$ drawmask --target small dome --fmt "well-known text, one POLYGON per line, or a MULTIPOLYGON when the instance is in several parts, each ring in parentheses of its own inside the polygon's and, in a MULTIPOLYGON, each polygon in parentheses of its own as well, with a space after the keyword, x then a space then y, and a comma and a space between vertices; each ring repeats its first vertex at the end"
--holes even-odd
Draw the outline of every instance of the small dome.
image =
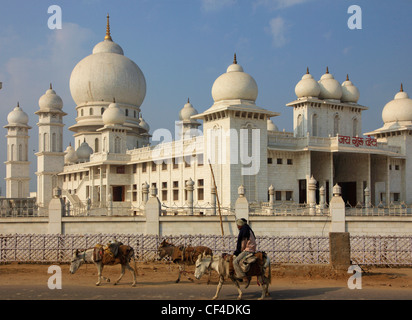
POLYGON ((358 100, 360 95, 358 88, 355 86, 353 84, 349 79, 349 78, 348 74, 346 79, 347 80, 342 83, 342 95, 341 100, 342 102, 346 102, 357 103, 358 100))
POLYGON ((114 102, 110 104, 106 110, 104 112, 102 116, 103 123, 106 125, 123 125, 126 119, 124 112, 123 112, 115 101, 114 102))
POLYGON ((187 103, 184 106, 180 111, 179 114, 179 119, 183 121, 186 120, 191 120, 190 117, 198 114, 197 110, 195 109, 188 99, 187 103))
POLYGON ((73 147, 72 148, 71 143, 66 149, 65 151, 66 153, 64 160, 65 164, 69 164, 74 163, 78 160, 77 154, 73 147))
POLYGON ((141 127, 148 132, 149 132, 150 128, 150 127, 146 121, 141 117, 139 119, 139 126, 141 127))
POLYGON ((407 93, 403 91, 403 86, 401 83, 401 89, 394 97, 394 99, 388 102, 383 109, 382 114, 382 118, 384 123, 396 122, 400 122, 404 121, 411 122, 412 120, 412 99, 410 99, 407 93))
POLYGON ((84 141, 76 151, 76 154, 79 161, 82 162, 89 161, 90 157, 90 156, 93 152, 92 148, 88 145, 86 141, 84 141))
POLYGON ((232 65, 227 68, 227 72, 218 77, 215 81, 212 88, 212 96, 215 102, 223 100, 241 99, 244 100, 256 101, 258 94, 258 88, 256 83, 254 79, 248 74, 244 72, 242 67, 238 65, 236 59, 236 54, 232 65))
POLYGON ((16 107, 8 114, 7 119, 9 125, 20 125, 27 126, 29 119, 27 114, 20 108, 19 103, 18 103, 16 107))
POLYGON ((121 46, 111 40, 105 40, 95 45, 92 52, 93 54, 102 53, 114 53, 122 55, 124 55, 123 48, 122 50, 121 46))
POLYGON ((342 87, 339 82, 335 79, 334 79, 333 75, 329 73, 328 68, 327 68, 326 72, 321 78, 318 83, 319 83, 320 87, 320 91, 319 98, 324 99, 329 99, 340 100, 342 95, 342 87))
POLYGON ((320 93, 320 86, 319 84, 313 77, 309 72, 308 68, 306 73, 300 80, 295 87, 295 93, 298 98, 307 97, 318 97, 320 93))
POLYGON ((53 89, 52 90, 52 86, 50 83, 50 89, 47 90, 44 95, 41 96, 38 103, 39 103, 40 110, 47 110, 45 111, 52 110, 62 110, 63 106, 63 102, 60 96, 59 97, 53 89))
POLYGON ((268 118, 270 119, 267 119, 267 130, 270 131, 279 131, 277 126, 273 123, 272 119, 268 118))

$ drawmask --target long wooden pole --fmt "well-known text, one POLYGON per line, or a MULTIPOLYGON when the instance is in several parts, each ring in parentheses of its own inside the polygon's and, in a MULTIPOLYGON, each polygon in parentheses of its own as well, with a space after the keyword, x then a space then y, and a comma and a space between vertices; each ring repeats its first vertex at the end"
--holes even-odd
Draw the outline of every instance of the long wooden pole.
POLYGON ((210 169, 211 169, 212 176, 215 190, 216 194, 216 198, 218 206, 219 215, 220 219, 220 224, 221 228, 222 236, 224 235, 224 231, 223 228, 221 212, 220 207, 220 203, 219 199, 218 192, 214 175, 213 169, 210 163, 210 160, 208 159, 210 169))

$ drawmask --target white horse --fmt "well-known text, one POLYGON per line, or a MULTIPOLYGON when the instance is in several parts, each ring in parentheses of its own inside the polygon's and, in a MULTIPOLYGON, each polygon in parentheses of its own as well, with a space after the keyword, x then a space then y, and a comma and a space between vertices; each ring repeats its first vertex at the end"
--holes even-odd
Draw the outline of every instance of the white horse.
MULTIPOLYGON (((216 293, 212 300, 217 299, 225 278, 231 279, 236 286, 239 294, 237 299, 242 300, 242 292, 239 285, 239 279, 230 273, 230 261, 229 256, 225 257, 220 256, 202 255, 197 258, 196 264, 195 275, 196 279, 200 279, 203 274, 207 271, 214 270, 219 274, 219 281, 216 293)), ((269 296, 268 288, 271 281, 271 275, 270 260, 264 253, 263 260, 263 266, 257 265, 257 261, 252 264, 250 269, 247 273, 247 283, 245 288, 249 287, 250 280, 252 276, 257 276, 260 283, 262 283, 262 294, 259 300, 263 300, 265 296, 269 296), (268 268, 268 277, 264 276, 268 268)))
MULTIPOLYGON (((73 255, 70 267, 70 273, 73 274, 78 270, 83 263, 93 263, 96 265, 98 273, 98 281, 95 286, 100 286, 102 278, 107 282, 110 282, 110 279, 102 276, 102 273, 104 265, 103 260, 98 261, 94 261, 93 254, 95 248, 91 248, 79 253, 77 249, 73 254, 73 255)), ((124 245, 119 246, 119 253, 115 260, 114 260, 106 265, 112 265, 121 264, 121 273, 119 277, 115 282, 114 285, 118 284, 122 278, 125 272, 126 267, 131 273, 133 278, 132 288, 136 286, 136 269, 133 269, 129 264, 130 260, 133 258, 136 267, 136 263, 134 255, 134 251, 132 247, 124 245)))

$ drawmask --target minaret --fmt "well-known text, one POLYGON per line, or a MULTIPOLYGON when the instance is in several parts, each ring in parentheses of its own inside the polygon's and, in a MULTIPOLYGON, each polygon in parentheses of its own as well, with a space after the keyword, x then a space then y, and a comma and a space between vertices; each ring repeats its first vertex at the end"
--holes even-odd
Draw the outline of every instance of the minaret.
POLYGON ((54 188, 60 185, 58 178, 58 174, 63 171, 64 164, 63 139, 63 129, 64 125, 62 121, 64 115, 68 115, 62 111, 63 105, 62 99, 55 92, 50 83, 50 88, 46 92, 39 100, 39 104, 40 110, 35 112, 39 117, 39 121, 37 124, 39 128, 39 149, 36 154, 37 158, 37 203, 43 207, 47 207, 49 202, 52 198, 52 193, 54 188))
POLYGON ((246 189, 246 196, 249 201, 267 201, 267 182, 268 178, 267 169, 267 119, 280 114, 257 106, 256 101, 258 94, 258 87, 253 77, 246 73, 238 62, 235 54, 232 64, 216 79, 212 87, 212 96, 214 103, 210 108, 200 114, 189 116, 192 120, 203 119, 204 157, 204 164, 210 163, 214 173, 218 197, 222 206, 234 206, 238 196, 237 187, 243 185, 246 189))
POLYGON ((198 113, 197 111, 190 102, 189 98, 188 98, 186 103, 179 113, 179 122, 176 122, 176 126, 179 133, 179 137, 182 138, 191 138, 194 136, 199 135, 197 128, 201 125, 196 119, 191 119, 191 116, 197 115, 198 113))
POLYGON ((28 126, 28 116, 20 107, 18 102, 13 111, 9 113, 7 118, 8 124, 3 127, 8 129, 7 140, 7 161, 5 162, 6 166, 6 198, 25 198, 29 197, 30 171, 30 163, 28 160, 28 142, 29 138, 28 131, 32 127, 28 126))

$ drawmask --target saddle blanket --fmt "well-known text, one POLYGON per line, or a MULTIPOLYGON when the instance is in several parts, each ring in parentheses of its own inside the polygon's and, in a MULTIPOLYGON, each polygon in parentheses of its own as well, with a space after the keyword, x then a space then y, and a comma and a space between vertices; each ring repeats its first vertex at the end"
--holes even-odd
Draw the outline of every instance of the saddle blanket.
POLYGON ((108 264, 115 263, 117 257, 119 252, 119 247, 123 244, 119 242, 116 242, 112 243, 108 243, 107 245, 97 244, 95 246, 93 252, 93 261, 98 262, 102 261, 104 265, 105 264, 108 264))
MULTIPOLYGON (((241 260, 239 264, 243 272, 245 272, 247 276, 257 275, 255 274, 261 272, 259 271, 264 264, 264 260, 266 256, 266 252, 255 252, 257 253, 252 253, 246 256, 241 260), (252 269, 250 268, 253 267, 252 269)), ((229 261, 229 273, 234 275, 235 271, 233 265, 233 260, 237 256, 231 255, 223 254, 223 258, 227 261, 229 261)))

